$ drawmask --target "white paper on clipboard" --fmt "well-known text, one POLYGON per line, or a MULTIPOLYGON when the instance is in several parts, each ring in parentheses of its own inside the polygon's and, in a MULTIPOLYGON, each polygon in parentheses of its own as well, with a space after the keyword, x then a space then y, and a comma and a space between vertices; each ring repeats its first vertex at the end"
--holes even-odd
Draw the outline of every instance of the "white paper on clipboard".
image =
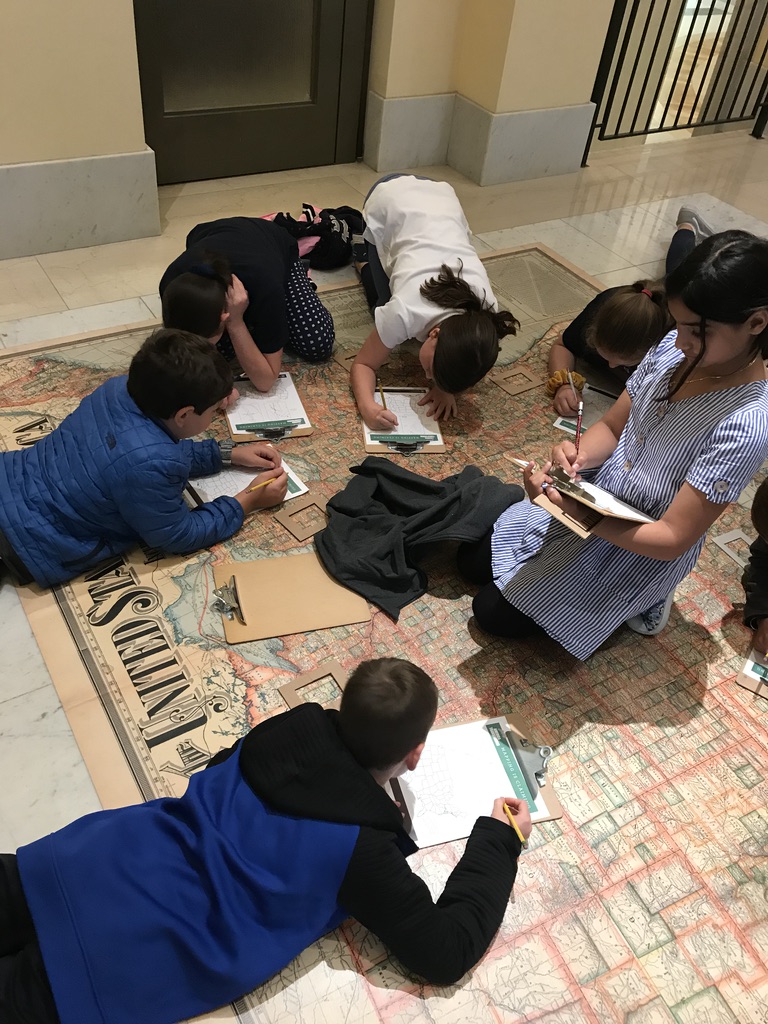
MULTIPOLYGON (((404 801, 412 838, 422 848, 468 837, 479 815, 489 815, 496 797, 514 795, 523 797, 525 793, 511 779, 489 734, 489 725, 506 731, 508 727, 504 716, 431 731, 417 768, 395 780, 404 801)), ((547 806, 546 786, 529 803, 532 821, 540 821, 554 817, 552 808, 547 806)))

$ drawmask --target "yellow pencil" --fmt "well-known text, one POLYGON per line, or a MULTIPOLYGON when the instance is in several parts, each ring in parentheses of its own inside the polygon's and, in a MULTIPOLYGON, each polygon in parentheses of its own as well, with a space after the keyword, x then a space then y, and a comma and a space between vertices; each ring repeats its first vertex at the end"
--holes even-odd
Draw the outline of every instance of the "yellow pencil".
POLYGON ((504 809, 506 814, 511 825, 514 829, 523 846, 527 843, 521 831, 509 806, 505 802, 504 809))
POLYGON ((247 489, 245 493, 250 493, 258 489, 266 486, 276 478, 271 477, 247 489))
POLYGON ((381 400, 382 405, 385 410, 387 409, 387 406, 382 386, 380 382, 378 382, 378 388, 381 400))

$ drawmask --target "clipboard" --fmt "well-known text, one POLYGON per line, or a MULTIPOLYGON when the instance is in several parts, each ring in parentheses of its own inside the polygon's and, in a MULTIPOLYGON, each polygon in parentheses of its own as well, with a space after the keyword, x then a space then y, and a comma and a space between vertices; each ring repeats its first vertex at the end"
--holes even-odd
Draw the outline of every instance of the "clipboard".
POLYGON ((429 392, 423 388, 393 388, 382 388, 386 407, 396 412, 401 423, 397 428, 390 431, 382 430, 372 430, 363 423, 365 451, 370 453, 387 454, 394 453, 409 456, 420 453, 431 454, 443 453, 447 451, 438 422, 427 417, 423 409, 418 407, 418 401, 429 392), (401 427, 403 419, 406 423, 406 430, 401 427))
POLYGON ((227 562, 215 566, 213 571, 217 609, 222 613, 226 642, 234 644, 370 621, 370 606, 364 599, 338 583, 327 573, 316 552, 274 557, 247 562, 227 562))
POLYGON ((289 372, 281 370, 269 392, 259 392, 249 383, 242 385, 240 396, 237 401, 225 414, 228 430, 233 441, 240 442, 259 440, 275 441, 297 436, 306 436, 312 433, 313 429, 289 372))
MULTIPOLYGON (((656 520, 613 495, 604 489, 587 481, 573 481, 561 467, 555 467, 549 473, 554 482, 554 486, 565 495, 571 497, 591 511, 596 511, 599 515, 639 524, 652 523, 656 520)), ((588 522, 592 517, 587 516, 578 521, 563 513, 555 518, 565 517, 581 524, 582 528, 591 529, 598 521, 588 522)), ((553 503, 548 500, 545 506, 537 498, 535 502, 549 511, 553 503)))
POLYGON ((768 699, 768 666, 754 649, 750 648, 744 664, 736 679, 736 683, 756 695, 768 699))
POLYGON ((489 813, 490 801, 506 791, 509 796, 512 789, 524 799, 535 790, 541 809, 532 814, 535 825, 560 818, 563 814, 562 806, 547 775, 552 749, 535 743, 530 739, 531 733, 527 724, 519 715, 511 714, 472 722, 435 727, 429 736, 473 725, 475 734, 484 723, 489 733, 487 751, 492 762, 498 766, 498 782, 493 781, 493 792, 482 791, 482 807, 478 805, 474 782, 470 779, 468 804, 457 795, 457 804, 442 812, 447 819, 443 829, 423 817, 425 811, 430 814, 429 804, 434 798, 440 807, 451 806, 451 793, 445 790, 451 780, 440 778, 440 770, 427 763, 427 752, 431 748, 428 737, 421 764, 411 773, 389 782, 390 790, 404 812, 404 827, 421 847, 467 838, 477 817, 489 813), (422 814, 422 829, 420 836, 419 808, 422 814), (418 776, 422 767, 427 775, 418 776), (435 798, 430 794, 436 785, 435 798), (494 749, 498 757, 498 763, 493 756, 494 749))

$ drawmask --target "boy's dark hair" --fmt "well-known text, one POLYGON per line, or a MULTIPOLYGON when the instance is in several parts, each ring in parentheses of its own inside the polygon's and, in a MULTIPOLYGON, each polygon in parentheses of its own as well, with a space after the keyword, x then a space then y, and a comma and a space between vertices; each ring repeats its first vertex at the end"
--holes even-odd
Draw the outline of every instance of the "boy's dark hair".
POLYGON ((768 479, 765 479, 758 487, 755 494, 751 508, 751 517, 753 525, 758 534, 764 541, 768 542, 768 479))
POLYGON ((145 415, 161 419, 169 419, 182 408, 192 406, 197 414, 202 413, 231 393, 234 382, 233 374, 225 358, 209 342, 194 334, 172 329, 157 329, 143 344, 131 361, 127 385, 129 395, 145 415))
POLYGON ((226 293, 232 282, 228 261, 221 256, 207 255, 203 260, 168 283, 162 295, 162 317, 164 326, 193 333, 205 338, 213 337, 221 331, 221 316, 225 307, 226 293))
POLYGON ((479 298, 461 276, 462 262, 457 273, 443 263, 438 277, 427 280, 420 288, 421 296, 443 308, 455 310, 459 315, 451 316, 442 321, 435 349, 432 372, 435 384, 444 391, 455 394, 467 389, 483 378, 495 364, 500 351, 499 340, 509 334, 515 334, 520 324, 509 311, 494 312, 484 299, 479 298))
POLYGON ((352 673, 343 692, 339 714, 339 729, 342 740, 358 762, 366 769, 386 769, 398 764, 412 750, 425 740, 435 718, 438 699, 437 686, 422 669, 407 661, 395 658, 383 658, 362 662, 352 673))
MULTIPOLYGON (((677 299, 700 318, 701 345, 699 353, 679 380, 670 396, 682 386, 698 364, 706 349, 706 325, 708 320, 733 325, 744 324, 752 314, 768 308, 768 241, 745 231, 731 230, 708 236, 666 277, 667 298, 677 299)), ((764 359, 768 358, 768 327, 754 338, 754 350, 764 359)))
POLYGON ((640 280, 630 285, 621 286, 603 301, 587 328, 586 339, 590 347, 599 349, 600 354, 608 353, 615 358, 623 360, 626 365, 634 365, 673 328, 674 323, 667 309, 664 283, 640 280))

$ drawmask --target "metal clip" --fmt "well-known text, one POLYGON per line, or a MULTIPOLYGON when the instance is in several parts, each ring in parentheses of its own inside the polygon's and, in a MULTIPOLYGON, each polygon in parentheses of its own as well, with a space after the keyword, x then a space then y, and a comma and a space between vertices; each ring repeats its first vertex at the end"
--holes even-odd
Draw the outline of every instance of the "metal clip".
POLYGON ((214 594, 221 606, 219 609, 225 617, 231 620, 236 618, 242 625, 246 624, 239 597, 236 578, 232 574, 228 584, 223 584, 219 587, 214 589, 214 594))
POLYGON ((46 413, 18 427, 14 428, 13 432, 16 437, 17 444, 21 447, 30 447, 43 437, 48 435, 56 429, 56 424, 46 413))
POLYGON ((386 445, 388 449, 399 454, 409 457, 421 450, 424 446, 424 442, 393 442, 386 445))
POLYGON ((549 746, 538 746, 508 730, 506 730, 506 737, 515 754, 531 794, 535 798, 538 790, 547 784, 547 773, 549 761, 554 755, 553 749, 549 746))

